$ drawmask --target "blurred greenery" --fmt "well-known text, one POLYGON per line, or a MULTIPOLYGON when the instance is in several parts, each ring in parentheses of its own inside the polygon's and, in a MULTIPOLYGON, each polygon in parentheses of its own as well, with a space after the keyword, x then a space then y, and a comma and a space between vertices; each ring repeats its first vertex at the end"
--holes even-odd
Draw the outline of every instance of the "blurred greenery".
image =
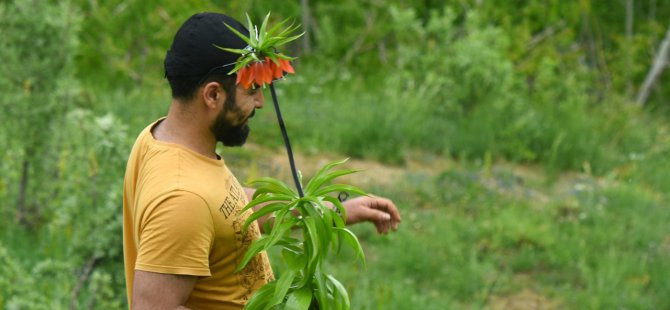
MULTIPOLYGON (((127 155, 139 130, 167 112, 170 91, 163 77, 163 57, 179 25, 195 11, 223 11, 241 20, 246 12, 257 21, 269 11, 276 20, 292 17, 306 25, 307 37, 287 48, 300 59, 294 64, 298 74, 276 84, 294 147, 305 158, 321 158, 327 153, 358 158, 368 165, 402 173, 368 176, 380 182, 352 181, 372 192, 394 198, 405 218, 398 233, 377 237, 370 226, 354 227, 365 247, 368 270, 358 271, 348 253, 329 263, 350 292, 354 309, 452 309, 457 308, 524 309, 524 300, 540 308, 601 309, 670 309, 670 211, 667 207, 670 189, 669 76, 660 76, 645 107, 633 103, 668 28, 670 2, 653 0, 599 1, 528 1, 308 0, 308 10, 298 1, 234 1, 78 0, 62 1, 0 0, 0 144, 6 149, 0 156, 0 307, 5 309, 126 308, 121 247, 121 189, 127 155)), ((241 177, 279 174, 268 162, 284 153, 272 109, 263 109, 254 120, 249 149, 221 149, 228 163, 241 177)))

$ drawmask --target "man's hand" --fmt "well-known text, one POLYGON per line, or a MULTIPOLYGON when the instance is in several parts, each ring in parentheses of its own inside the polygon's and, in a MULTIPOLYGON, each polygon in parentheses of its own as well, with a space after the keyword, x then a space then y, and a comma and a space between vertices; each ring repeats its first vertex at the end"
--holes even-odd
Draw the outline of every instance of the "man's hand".
POLYGON ((398 225, 401 221, 401 217, 397 208, 391 200, 372 195, 353 198, 353 199, 343 202, 347 215, 346 224, 349 225, 365 221, 372 222, 376 227, 378 233, 383 234, 387 234, 390 229, 397 230, 398 225))

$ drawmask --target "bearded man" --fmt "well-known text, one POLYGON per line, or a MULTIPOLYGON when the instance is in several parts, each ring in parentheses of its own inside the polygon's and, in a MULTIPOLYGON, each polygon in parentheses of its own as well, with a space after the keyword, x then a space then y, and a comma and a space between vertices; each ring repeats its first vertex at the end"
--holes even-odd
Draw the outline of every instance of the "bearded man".
MULTIPOLYGON (((172 99, 167 116, 148 125, 139 135, 129 157, 124 182, 123 232, 126 285, 129 306, 134 309, 241 309, 256 290, 274 278, 266 253, 259 254, 240 272, 234 272, 250 244, 259 237, 265 218, 261 218, 242 234, 242 226, 253 210, 239 216, 239 212, 246 204, 255 190, 243 188, 216 151, 218 141, 227 146, 242 146, 250 132, 249 123, 256 110, 264 107, 264 97, 260 88, 246 89, 236 83, 236 75, 228 75, 239 55, 222 51, 213 45, 240 50, 246 47, 245 42, 228 29, 225 24, 248 36, 248 30, 232 17, 216 13, 200 13, 192 16, 179 28, 165 59, 165 75, 171 87, 172 99)), ((396 229, 401 217, 392 201, 374 196, 364 196, 345 201, 347 224, 367 221, 374 223, 380 234, 396 229)))

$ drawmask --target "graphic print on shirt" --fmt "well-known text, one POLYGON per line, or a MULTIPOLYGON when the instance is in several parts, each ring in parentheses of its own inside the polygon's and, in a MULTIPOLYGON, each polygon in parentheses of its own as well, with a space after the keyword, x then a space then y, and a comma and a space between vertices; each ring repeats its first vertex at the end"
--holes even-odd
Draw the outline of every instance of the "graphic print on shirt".
POLYGON ((226 220, 232 215, 236 215, 236 214, 240 208, 238 207, 240 203, 244 204, 241 196, 243 192, 240 185, 236 182, 229 182, 230 184, 228 191, 229 195, 225 199, 223 203, 219 208, 219 210, 224 216, 226 220))
MULTIPOLYGON (((248 291, 246 295, 251 297, 254 286, 258 281, 265 280, 264 282, 271 280, 266 278, 267 273, 264 267, 263 260, 261 254, 257 254, 239 273, 239 277, 240 285, 248 291)), ((236 240, 240 250, 245 253, 253 241, 260 237, 259 231, 250 226, 245 234, 242 230, 246 216, 237 218, 233 223, 233 227, 236 235, 236 240)))
MULTIPOLYGON (((228 194, 219 210, 227 220, 232 216, 232 226, 235 236, 236 251, 240 254, 235 264, 239 264, 244 255, 253 241, 260 238, 260 232, 255 224, 250 225, 246 232, 243 232, 243 227, 246 220, 251 214, 251 210, 246 211, 244 214, 238 216, 239 212, 244 208, 246 201, 242 187, 234 177, 229 178, 228 194)), ((238 274, 239 285, 247 291, 244 298, 246 300, 251 297, 259 282, 265 283, 273 280, 273 275, 267 261, 264 261, 264 254, 260 254, 255 256, 238 274)))

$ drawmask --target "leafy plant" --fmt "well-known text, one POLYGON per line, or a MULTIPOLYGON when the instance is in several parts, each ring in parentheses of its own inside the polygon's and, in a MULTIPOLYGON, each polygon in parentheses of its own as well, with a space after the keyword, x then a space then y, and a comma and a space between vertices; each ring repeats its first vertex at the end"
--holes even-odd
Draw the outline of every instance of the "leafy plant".
POLYGON ((274 218, 274 224, 269 233, 252 243, 238 268, 240 271, 257 254, 272 247, 280 247, 281 257, 288 267, 278 279, 267 284, 258 290, 246 305, 246 309, 341 309, 350 309, 350 303, 348 293, 342 284, 324 269, 324 261, 332 249, 339 252, 343 243, 351 247, 364 264, 365 257, 356 235, 345 227, 346 212, 341 202, 330 194, 344 192, 366 195, 363 191, 353 186, 344 184, 331 184, 335 178, 356 172, 356 170, 331 170, 345 161, 330 163, 317 172, 304 189, 303 197, 284 183, 274 178, 260 178, 250 183, 258 187, 251 201, 241 212, 262 204, 268 204, 253 214, 245 221, 244 230, 254 221, 270 213, 274 218), (292 229, 296 229, 300 232, 296 238, 292 233, 292 229), (326 203, 332 203, 332 208, 326 203))
POLYGON ((242 85, 247 89, 251 87, 261 86, 267 84, 271 84, 273 80, 283 76, 284 72, 291 73, 295 72, 289 61, 295 58, 277 52, 276 48, 284 45, 301 37, 303 33, 295 35, 291 35, 300 26, 292 24, 285 28, 281 28, 288 22, 288 18, 269 29, 267 27, 270 14, 269 12, 265 17, 260 27, 255 26, 247 14, 247 20, 250 36, 248 37, 229 25, 225 24, 228 29, 242 39, 248 44, 246 48, 242 49, 225 48, 214 44, 215 47, 225 51, 241 55, 236 62, 234 67, 228 74, 238 73, 236 83, 242 85))

